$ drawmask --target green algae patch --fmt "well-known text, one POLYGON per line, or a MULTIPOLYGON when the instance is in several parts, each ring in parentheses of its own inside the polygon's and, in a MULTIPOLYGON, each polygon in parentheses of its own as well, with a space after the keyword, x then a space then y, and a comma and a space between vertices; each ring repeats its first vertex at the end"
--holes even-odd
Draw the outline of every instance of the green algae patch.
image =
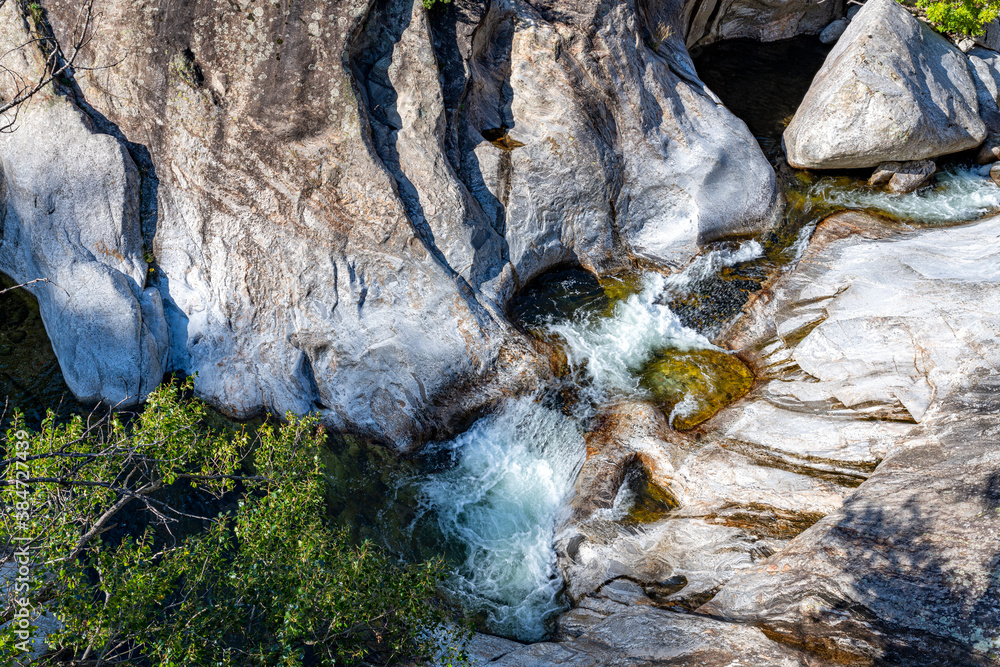
POLYGON ((642 275, 638 273, 622 273, 620 274, 610 275, 599 278, 599 282, 607 301, 607 305, 602 313, 602 317, 611 317, 617 304, 642 291, 642 275))
POLYGON ((631 524, 646 524, 653 523, 663 518, 680 505, 671 493, 654 482, 648 470, 640 468, 635 478, 629 482, 635 497, 626 515, 625 522, 631 524))
POLYGON ((679 430, 688 430, 707 420, 728 404, 745 395, 753 385, 754 375, 746 365, 736 357, 718 350, 665 350, 658 353, 641 371, 641 385, 652 394, 653 399, 670 417, 671 426, 679 430))

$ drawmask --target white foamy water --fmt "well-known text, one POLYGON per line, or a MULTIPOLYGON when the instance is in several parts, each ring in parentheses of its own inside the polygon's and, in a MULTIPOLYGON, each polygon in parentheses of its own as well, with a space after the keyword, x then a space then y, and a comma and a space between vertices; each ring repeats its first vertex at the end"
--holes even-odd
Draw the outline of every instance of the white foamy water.
POLYGON ((568 362, 575 368, 585 368, 599 395, 639 392, 639 379, 637 372, 657 351, 669 348, 681 350, 717 349, 705 336, 683 325, 675 313, 664 303, 669 296, 692 292, 723 268, 752 260, 763 255, 763 247, 755 240, 750 240, 733 249, 716 250, 701 255, 684 271, 667 276, 657 273, 647 273, 643 278, 641 291, 616 305, 611 317, 601 317, 595 314, 578 316, 564 322, 553 322, 547 327, 548 331, 561 337, 566 342, 568 362))
MULTIPOLYGON (((460 554, 455 573, 447 583, 449 590, 468 610, 485 613, 490 631, 528 641, 545 638, 547 621, 566 608, 559 595, 563 584, 553 547, 554 532, 586 453, 580 421, 541 405, 533 396, 505 402, 497 413, 480 419, 467 432, 450 441, 430 446, 428 455, 445 455, 451 466, 417 480, 421 498, 420 516, 414 526, 429 519, 453 552, 460 554)), ((633 394, 640 391, 636 372, 658 349, 700 349, 713 347, 708 339, 683 325, 664 302, 670 295, 694 290, 722 268, 757 258, 764 252, 757 241, 747 241, 735 249, 711 251, 696 259, 686 271, 669 276, 652 272, 644 276, 641 291, 616 305, 609 318, 596 313, 579 314, 569 321, 549 323, 548 329, 565 339, 570 364, 586 369, 592 380, 590 401, 599 401, 611 394, 633 394)), ((624 516, 633 499, 626 488, 610 512, 624 516)), ((589 413, 583 406, 579 418, 589 413)))
POLYGON ((448 442, 433 446, 447 451, 455 465, 420 482, 422 510, 430 513, 444 539, 464 552, 464 558, 446 585, 468 610, 486 613, 490 630, 527 641, 543 639, 548 619, 565 608, 558 595, 563 584, 552 545, 556 521, 570 493, 585 452, 582 432, 574 421, 528 397, 507 402, 499 413, 479 419, 467 432, 448 442))
POLYGON ((881 211, 921 223, 936 224, 971 221, 1000 210, 1000 188, 987 176, 981 175, 977 167, 954 167, 937 174, 934 186, 911 193, 896 195, 873 189, 839 186, 833 178, 822 178, 808 190, 810 195, 821 197, 834 206, 846 209, 881 211))

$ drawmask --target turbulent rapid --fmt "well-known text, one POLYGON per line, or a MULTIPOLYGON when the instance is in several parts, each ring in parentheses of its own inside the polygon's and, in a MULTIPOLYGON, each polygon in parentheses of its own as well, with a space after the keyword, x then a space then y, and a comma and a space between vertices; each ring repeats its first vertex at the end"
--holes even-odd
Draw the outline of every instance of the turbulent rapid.
POLYGON ((544 406, 534 397, 526 397, 506 403, 498 413, 480 419, 471 429, 452 441, 435 445, 430 454, 445 454, 452 465, 441 472, 427 476, 419 485, 423 511, 431 513, 442 538, 457 546, 460 558, 447 587, 466 609, 484 613, 492 631, 526 640, 539 640, 545 635, 546 621, 564 609, 559 596, 562 585, 552 547, 553 528, 568 497, 584 455, 583 436, 577 423, 560 413, 544 406))
MULTIPOLYGON (((652 272, 643 275, 636 292, 615 300, 599 298, 586 301, 587 292, 596 288, 574 276, 562 280, 562 298, 583 300, 571 314, 543 316, 538 323, 546 336, 562 342, 573 371, 571 381, 584 386, 577 404, 555 409, 550 396, 538 395, 505 402, 496 413, 483 417, 458 438, 429 446, 425 456, 439 459, 439 469, 417 480, 421 509, 414 526, 426 531, 428 524, 446 545, 456 571, 446 584, 452 596, 472 612, 484 615, 490 631, 528 641, 544 638, 548 622, 567 607, 560 595, 563 584, 551 543, 585 454, 583 434, 588 420, 605 402, 648 394, 640 385, 639 371, 659 350, 717 350, 705 336, 683 325, 667 303, 670 297, 699 287, 722 268, 760 257, 763 251, 758 241, 749 241, 734 249, 717 250, 702 255, 684 272, 668 276, 652 272)), ((625 494, 615 506, 629 504, 625 494)))
POLYGON ((892 194, 872 188, 860 187, 849 179, 828 177, 821 178, 809 188, 808 195, 838 209, 866 210, 886 213, 897 218, 928 224, 941 224, 971 221, 1000 210, 1000 188, 987 176, 980 173, 980 168, 969 166, 953 166, 936 175, 936 185, 905 194, 892 194))

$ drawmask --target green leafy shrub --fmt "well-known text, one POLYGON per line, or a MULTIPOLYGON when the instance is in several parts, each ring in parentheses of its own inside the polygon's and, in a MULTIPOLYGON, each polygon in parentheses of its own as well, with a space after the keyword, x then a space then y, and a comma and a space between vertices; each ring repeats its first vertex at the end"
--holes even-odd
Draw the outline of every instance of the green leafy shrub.
POLYGON ((963 34, 972 36, 981 35, 985 32, 985 26, 1000 16, 1000 3, 993 0, 959 0, 952 2, 945 0, 917 0, 916 5, 926 11, 927 20, 942 32, 963 34))
MULTIPOLYGON (((164 386, 151 395, 145 411, 129 425, 116 415, 94 424, 78 418, 59 426, 51 415, 37 431, 28 431, 18 414, 0 444, 0 479, 14 481, 16 468, 31 471, 25 486, 2 482, 0 545, 9 555, 22 538, 30 536, 34 602, 42 603, 62 621, 64 628, 46 640, 64 656, 97 659, 103 664, 155 665, 159 667, 384 663, 429 659, 439 648, 431 633, 449 624, 449 614, 436 600, 434 591, 446 572, 440 559, 419 565, 400 565, 369 543, 356 544, 324 519, 323 430, 315 417, 294 418, 280 428, 265 424, 252 439, 246 431, 214 432, 205 427, 206 411, 200 403, 182 398, 188 386, 164 386), (27 431, 29 460, 18 463, 13 455, 19 430, 27 431), (215 516, 200 516, 192 497, 214 501, 215 516), (14 510, 30 505, 26 521, 14 510)), ((10 631, 0 639, 0 664, 11 664, 17 657, 10 631)), ((11 619, 12 606, 7 599, 0 622, 11 619)), ((460 634, 450 655, 460 659, 460 634)))
POLYGON ((442 4, 449 4, 452 0, 422 0, 422 3, 425 9, 428 10, 432 9, 435 5, 442 4))

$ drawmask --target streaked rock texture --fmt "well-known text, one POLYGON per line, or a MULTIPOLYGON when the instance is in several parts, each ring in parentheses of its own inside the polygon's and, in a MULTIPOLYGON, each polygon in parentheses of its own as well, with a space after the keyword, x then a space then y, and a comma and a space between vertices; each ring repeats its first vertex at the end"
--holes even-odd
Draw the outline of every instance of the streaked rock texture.
POLYGON ((833 21, 844 15, 846 3, 839 0, 694 0, 686 5, 688 30, 687 41, 688 46, 703 45, 728 39, 747 38, 765 42, 787 39, 804 34, 818 34, 833 21))
POLYGON ((509 652, 488 664, 500 667, 547 667, 551 665, 562 665, 578 667, 623 667, 633 665, 697 665, 707 667, 733 667, 750 664, 763 664, 787 667, 814 665, 804 654, 769 640, 759 629, 720 622, 713 619, 648 608, 638 607, 615 615, 593 627, 574 640, 562 643, 541 643, 509 652))
MULTIPOLYGON (((1000 272, 996 269, 1000 220, 909 234, 894 233, 856 214, 844 214, 825 223, 797 270, 777 283, 768 302, 759 299, 733 341, 753 348, 774 379, 765 388, 768 405, 780 405, 806 421, 783 426, 792 433, 774 434, 775 446, 818 461, 879 462, 872 475, 834 511, 765 562, 736 575, 701 611, 764 628, 769 636, 841 661, 917 665, 993 665, 1000 654, 1000 569, 1000 483, 997 471, 997 340, 1000 272), (833 450, 822 450, 824 427, 842 443, 833 450), (867 229, 870 240, 853 232, 867 229)), ((773 418, 755 420, 757 430, 786 422, 773 418)))
MULTIPOLYGON (((268 3, 169 0, 155 4, 97 0, 99 21, 83 61, 113 67, 78 71, 73 89, 59 90, 58 103, 81 108, 108 156, 74 160, 73 169, 99 164, 115 172, 81 175, 69 190, 51 175, 30 185, 41 202, 59 193, 79 212, 102 196, 122 211, 123 259, 84 258, 73 271, 94 273, 107 283, 95 299, 125 319, 92 315, 86 324, 46 319, 70 385, 82 399, 140 395, 167 370, 196 373, 198 394, 233 415, 320 411, 328 424, 405 446, 461 426, 462 415, 508 391, 518 391, 546 366, 506 320, 502 308, 513 289, 552 265, 570 260, 598 270, 626 266, 639 257, 662 264, 685 264, 706 242, 767 229, 780 215, 782 203, 773 172, 750 133, 698 80, 682 40, 683 7, 667 2, 617 4, 607 12, 588 0, 474 2, 462 0, 427 11, 418 0, 268 3), (148 287, 141 242, 156 260, 148 287), (86 361, 72 355, 91 348, 86 361)), ((16 155, 47 155, 49 138, 29 119, 5 157, 9 183, 18 184, 16 155)), ((67 41, 78 13, 75 0, 48 0, 44 10, 57 36, 67 41)), ((17 278, 56 275, 40 264, 35 272, 10 270, 17 278)), ((13 3, 7 3, 5 24, 22 29, 13 3)), ((39 256, 41 237, 20 247, 39 256)), ((82 136, 64 140, 86 156, 82 136)))
MULTIPOLYGON (((113 405, 133 406, 160 383, 167 360, 167 331, 160 294, 147 286, 147 270, 139 221, 139 173, 128 152, 116 138, 98 132, 91 121, 71 100, 54 94, 48 86, 22 108, 12 132, 0 134, 0 160, 2 164, 2 202, 0 206, 0 270, 18 282, 47 279, 28 288, 38 300, 47 331, 67 384, 77 397, 88 402, 105 401, 113 405)), ((34 47, 16 49, 33 38, 13 3, 0 5, 0 51, 6 54, 2 63, 23 81, 37 81, 43 70, 43 55, 34 47)), ((14 75, 3 75, 4 100, 13 96, 14 75)))
POLYGON ((965 55, 937 32, 914 17, 894 0, 870 0, 851 22, 822 67, 783 136, 789 162, 793 167, 819 169, 873 167, 884 161, 916 161, 978 147, 986 136, 986 128, 979 116, 977 93, 965 55))
MULTIPOLYGON (((690 611, 732 624, 722 633, 749 631, 745 642, 717 647, 728 664, 764 664, 775 644, 807 653, 801 664, 993 665, 1000 654, 1000 480, 996 447, 998 301, 1000 218, 958 227, 915 231, 860 213, 840 213, 821 224, 797 267, 760 292, 722 339, 756 369, 757 388, 692 433, 671 433, 656 425, 642 405, 622 404, 587 453, 609 470, 638 466, 671 490, 674 504, 650 520, 625 512, 629 475, 595 477, 610 482, 557 533, 557 551, 573 608, 558 621, 556 643, 513 651, 504 659, 575 664, 630 664, 640 653, 610 653, 606 636, 595 643, 596 628, 613 627, 637 647, 645 640, 631 635, 656 609, 690 611)), ((655 619, 672 632, 684 626, 675 613, 655 619)))

